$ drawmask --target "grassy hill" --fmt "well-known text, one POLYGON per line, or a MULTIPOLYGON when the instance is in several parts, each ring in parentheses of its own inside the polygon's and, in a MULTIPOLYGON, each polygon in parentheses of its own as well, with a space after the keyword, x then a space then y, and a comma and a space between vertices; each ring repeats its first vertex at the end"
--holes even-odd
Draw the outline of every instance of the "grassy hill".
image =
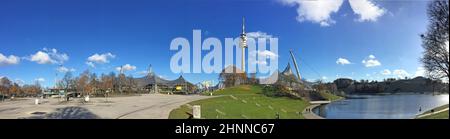
POLYGON ((303 100, 284 97, 269 97, 262 94, 262 86, 257 86, 243 85, 213 92, 213 95, 218 96, 218 97, 202 100, 191 102, 171 111, 169 118, 172 119, 188 119, 186 112, 192 113, 192 105, 201 105, 202 118, 209 119, 275 119, 278 112, 281 119, 302 119, 303 117, 300 113, 310 104, 303 100))
MULTIPOLYGON (((449 119, 449 111, 447 110, 439 113, 438 113, 423 117, 422 117, 418 119, 449 119)), ((440 111, 448 108, 449 107, 448 103, 447 105, 444 105, 433 109, 433 111, 440 111)), ((430 114, 428 113, 434 113, 431 110, 426 112, 425 112, 420 115, 430 114)))
POLYGON ((444 111, 439 113, 424 117, 420 118, 421 119, 449 119, 449 111, 447 110, 448 111, 444 111))
POLYGON ((330 93, 327 91, 321 91, 320 94, 321 96, 328 100, 332 101, 336 101, 344 98, 330 93))

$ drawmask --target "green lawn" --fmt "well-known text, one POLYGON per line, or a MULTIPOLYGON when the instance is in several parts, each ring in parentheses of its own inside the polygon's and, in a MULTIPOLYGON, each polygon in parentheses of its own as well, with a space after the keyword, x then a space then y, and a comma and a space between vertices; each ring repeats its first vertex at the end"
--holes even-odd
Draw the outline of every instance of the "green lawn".
MULTIPOLYGON (((445 111, 435 114, 419 118, 422 119, 449 119, 449 111, 447 111, 449 110, 445 111)), ((441 107, 434 108, 434 111, 439 111, 449 107, 448 103, 447 105, 439 106, 441 107)), ((431 109, 430 111, 425 112, 422 114, 420 115, 431 113, 431 109)))
MULTIPOLYGON (((262 92, 262 87, 254 85, 255 86, 249 85, 242 85, 240 86, 227 88, 222 90, 220 90, 213 92, 213 96, 224 95, 247 95, 249 94, 254 95, 262 92)), ((207 93, 204 93, 204 95, 210 95, 208 91, 207 93)))
POLYGON ((344 98, 339 96, 323 91, 319 93, 322 94, 320 95, 331 101, 334 101, 339 100, 344 98))
POLYGON ((274 119, 277 113, 279 113, 281 119, 301 119, 303 118, 300 112, 310 103, 302 100, 283 97, 268 97, 262 94, 262 87, 258 86, 243 85, 213 92, 213 95, 220 95, 219 97, 196 101, 189 103, 171 111, 169 118, 172 119, 184 119, 188 118, 187 112, 191 113, 192 111, 191 106, 200 104, 202 113, 202 118, 209 119, 257 119, 274 119))

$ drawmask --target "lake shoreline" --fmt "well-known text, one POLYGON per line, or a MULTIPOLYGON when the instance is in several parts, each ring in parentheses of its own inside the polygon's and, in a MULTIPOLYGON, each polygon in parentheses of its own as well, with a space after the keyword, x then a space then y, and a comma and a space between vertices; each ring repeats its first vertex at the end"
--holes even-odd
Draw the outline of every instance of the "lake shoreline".
MULTIPOLYGON (((445 112, 447 111, 448 113, 449 108, 449 104, 447 104, 445 105, 439 106, 427 111, 425 111, 417 115, 414 119, 427 119, 427 117, 431 117, 435 115, 438 115, 440 113, 445 112)), ((447 119, 449 118, 447 117, 446 117, 447 119)), ((441 118, 443 118, 442 116, 441 118)))
MULTIPOLYGON (((307 119, 328 119, 324 117, 323 117, 319 115, 314 112, 315 109, 324 105, 329 105, 327 104, 323 104, 319 105, 315 104, 313 105, 311 105, 304 109, 302 113, 304 118, 307 119), (306 111, 306 109, 310 109, 312 111, 308 112, 306 111)), ((345 97, 341 97, 341 98, 334 100, 331 101, 331 103, 344 100, 347 98, 345 97)))
POLYGON ((429 95, 447 95, 450 93, 433 92, 435 93, 431 92, 384 92, 382 93, 351 93, 346 95, 346 96, 359 95, 395 95, 412 94, 429 95))
POLYGON ((314 106, 311 110, 316 115, 324 118, 325 119, 415 119, 419 114, 412 114, 417 112, 420 108, 423 110, 428 111, 436 107, 443 105, 448 105, 448 94, 443 93, 441 94, 424 94, 418 93, 409 92, 405 93, 400 93, 390 94, 390 93, 381 95, 377 94, 352 95, 352 97, 335 101, 328 104, 314 106), (438 102, 434 102, 430 100, 441 100, 438 102), (413 101, 417 103, 411 103, 410 101, 413 101), (407 111, 402 109, 407 108, 407 111))

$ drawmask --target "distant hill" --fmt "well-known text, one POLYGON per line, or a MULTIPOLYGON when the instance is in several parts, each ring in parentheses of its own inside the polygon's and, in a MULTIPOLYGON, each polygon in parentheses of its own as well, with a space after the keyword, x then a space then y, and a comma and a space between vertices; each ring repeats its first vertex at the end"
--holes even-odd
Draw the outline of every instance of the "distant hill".
POLYGON ((398 93, 407 92, 424 93, 439 92, 444 93, 448 93, 448 83, 444 83, 436 81, 423 77, 418 77, 411 79, 399 79, 401 80, 393 79, 388 79, 384 81, 380 82, 376 81, 370 81, 372 82, 361 80, 363 81, 359 81, 348 79, 343 78, 335 80, 333 83, 336 84, 338 90, 343 91, 348 94, 372 93, 398 93))

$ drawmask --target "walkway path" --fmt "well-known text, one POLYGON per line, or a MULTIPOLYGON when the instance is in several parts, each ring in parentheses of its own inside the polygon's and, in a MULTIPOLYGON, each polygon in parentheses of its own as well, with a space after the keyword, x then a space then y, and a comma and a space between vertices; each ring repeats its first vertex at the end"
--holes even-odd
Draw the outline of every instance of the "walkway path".
POLYGON ((326 119, 317 115, 313 112, 312 111, 314 108, 319 106, 321 105, 311 105, 307 107, 306 106, 305 110, 303 110, 302 114, 305 119, 326 119), (309 111, 305 111, 308 109, 312 110, 308 112, 309 111))
POLYGON ((175 95, 153 94, 146 94, 141 96, 117 97, 108 98, 108 102, 105 102, 105 98, 91 98, 89 103, 83 104, 79 103, 78 100, 73 100, 65 103, 61 103, 56 99, 53 98, 41 100, 42 104, 38 105, 34 105, 34 98, 30 98, 17 101, 9 101, 0 103, 0 119, 34 118, 54 118, 59 119, 72 118, 77 119, 77 116, 72 114, 79 114, 81 118, 97 117, 107 119, 167 119, 170 113, 170 111, 184 104, 197 100, 208 98, 208 96, 192 95, 175 95), (35 112, 42 113, 46 114, 36 114, 35 112))
POLYGON ((420 118, 432 115, 437 114, 442 112, 447 111, 449 110, 448 106, 447 108, 439 110, 440 111, 431 112, 426 114, 422 114, 417 116, 416 119, 420 119, 420 118))

